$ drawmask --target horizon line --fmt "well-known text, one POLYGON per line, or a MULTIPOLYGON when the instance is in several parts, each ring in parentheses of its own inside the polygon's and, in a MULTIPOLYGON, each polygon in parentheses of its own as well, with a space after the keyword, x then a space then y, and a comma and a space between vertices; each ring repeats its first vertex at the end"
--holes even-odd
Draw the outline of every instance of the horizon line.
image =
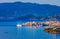
POLYGON ((42 4, 38 3, 28 2, 23 2, 18 1, 14 2, 0 2, 0 4, 5 3, 28 3, 37 4, 42 5, 40 4, 45 5, 47 5, 58 6, 60 7, 60 5, 48 4, 46 4, 42 3, 44 4, 40 3, 42 4))

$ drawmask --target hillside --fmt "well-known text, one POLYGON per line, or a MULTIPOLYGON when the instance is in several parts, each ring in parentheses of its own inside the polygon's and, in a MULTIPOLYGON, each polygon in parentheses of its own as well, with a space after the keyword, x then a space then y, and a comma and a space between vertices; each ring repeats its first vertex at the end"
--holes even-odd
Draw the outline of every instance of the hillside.
MULTIPOLYGON (((29 14, 34 15, 38 17, 45 16, 43 17, 47 16, 51 16, 60 15, 60 6, 50 5, 46 4, 42 4, 30 3, 17 2, 13 3, 0 3, 0 19, 11 19, 20 18, 24 18, 25 15, 27 20, 28 16, 29 18, 29 14), (27 15, 27 16, 26 17, 26 15, 27 15)), ((32 16, 33 19, 35 17, 33 16, 32 16)), ((30 17, 30 18, 31 18, 31 17, 30 17)))

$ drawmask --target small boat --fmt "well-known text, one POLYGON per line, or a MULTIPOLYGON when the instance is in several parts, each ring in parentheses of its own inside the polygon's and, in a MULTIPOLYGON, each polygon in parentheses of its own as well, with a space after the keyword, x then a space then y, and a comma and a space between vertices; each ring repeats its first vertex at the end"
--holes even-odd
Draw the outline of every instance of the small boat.
POLYGON ((17 27, 22 27, 22 25, 21 24, 17 24, 17 27))

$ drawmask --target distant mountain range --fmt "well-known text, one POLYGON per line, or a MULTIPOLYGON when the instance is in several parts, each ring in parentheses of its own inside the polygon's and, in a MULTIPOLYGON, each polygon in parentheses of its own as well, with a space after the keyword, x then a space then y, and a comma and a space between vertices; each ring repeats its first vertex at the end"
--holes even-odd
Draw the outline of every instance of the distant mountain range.
POLYGON ((39 19, 39 17, 45 16, 43 17, 51 16, 52 16, 52 17, 56 15, 60 15, 60 6, 50 5, 46 4, 42 4, 30 3, 17 2, 13 3, 0 3, 0 20, 5 19, 20 19, 18 20, 22 19, 20 20, 25 19, 37 19, 35 18, 39 19))

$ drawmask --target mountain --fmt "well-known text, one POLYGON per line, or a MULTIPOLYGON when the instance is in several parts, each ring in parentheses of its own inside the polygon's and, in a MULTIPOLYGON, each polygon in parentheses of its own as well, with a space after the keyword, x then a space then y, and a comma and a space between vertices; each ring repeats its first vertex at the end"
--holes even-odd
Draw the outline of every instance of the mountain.
POLYGON ((15 19, 15 18, 24 19, 28 19, 35 18, 37 16, 38 17, 45 16, 43 17, 47 16, 51 16, 60 15, 60 6, 51 5, 47 4, 42 4, 30 3, 17 2, 13 2, 15 3, 0 3, 0 19, 3 18, 1 19, 5 18, 6 19, 11 18, 11 17, 15 19), (30 13, 30 17, 29 15, 30 13), (35 16, 33 16, 34 14, 35 16))
POLYGON ((31 14, 27 14, 27 15, 22 16, 15 19, 24 20, 37 20, 39 17, 36 16, 31 14))

